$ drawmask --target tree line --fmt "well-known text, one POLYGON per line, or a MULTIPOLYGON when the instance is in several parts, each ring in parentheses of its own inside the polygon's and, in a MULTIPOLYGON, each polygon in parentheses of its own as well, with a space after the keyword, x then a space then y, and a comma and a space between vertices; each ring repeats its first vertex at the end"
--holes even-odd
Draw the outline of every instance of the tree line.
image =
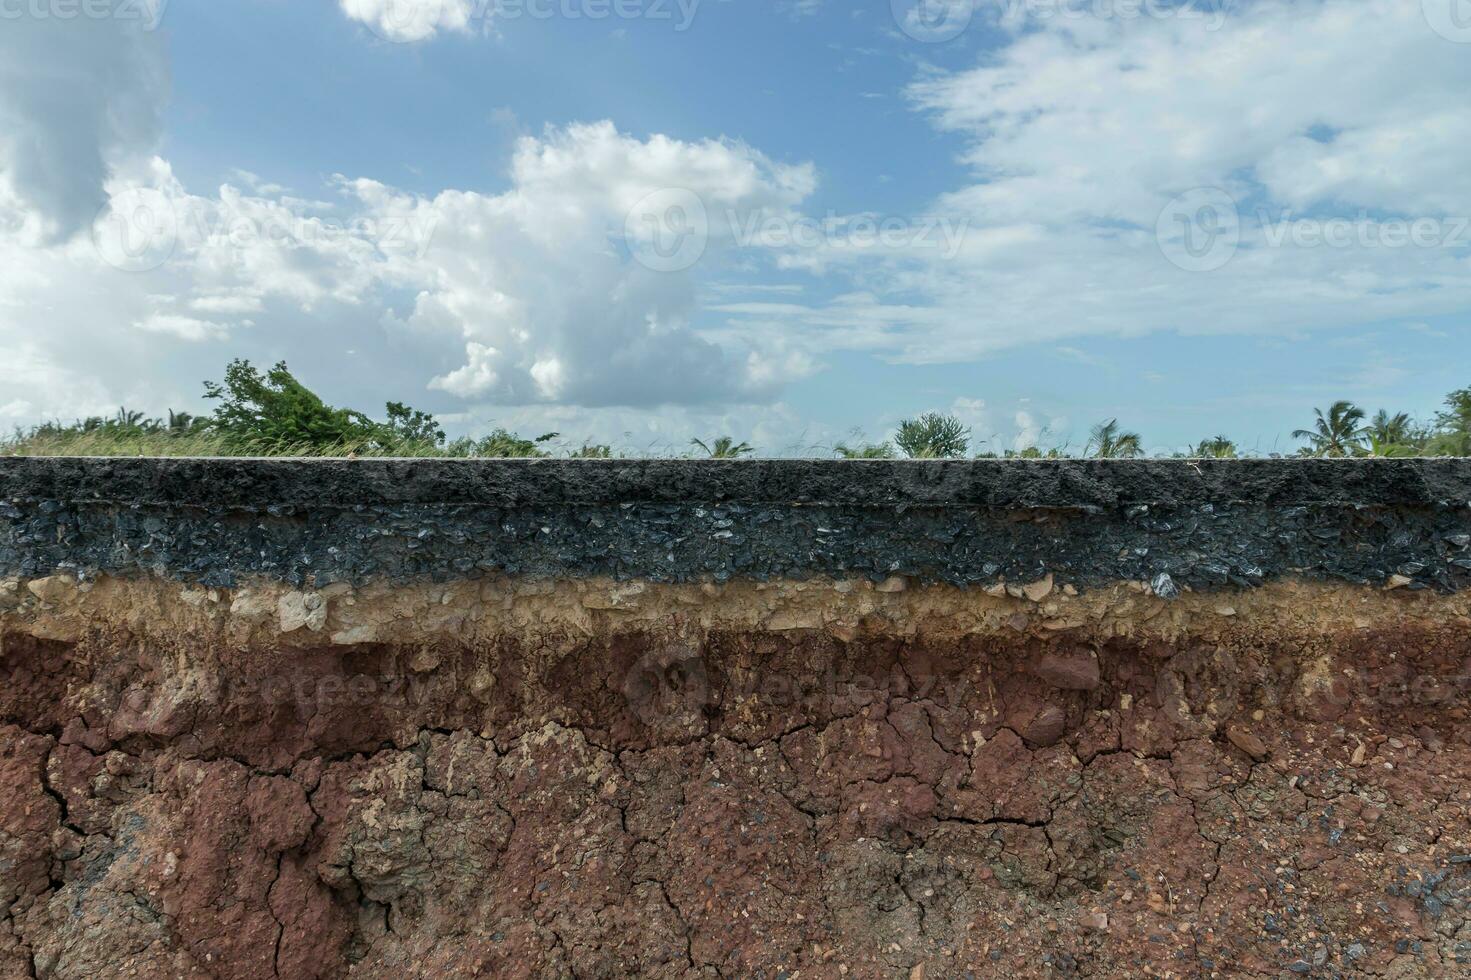
MULTIPOLYGON (((0 445, 0 454, 95 455, 430 456, 456 458, 543 458, 558 454, 574 458, 613 458, 612 446, 589 443, 570 449, 554 447, 559 432, 528 438, 499 427, 484 436, 449 439, 434 416, 399 402, 387 402, 381 420, 355 410, 333 407, 295 378, 283 361, 263 372, 244 359, 228 364, 222 382, 205 381, 205 399, 216 403, 211 415, 171 412, 159 419, 121 408, 115 416, 86 418, 69 423, 50 422, 19 431, 0 445)), ((1310 425, 1291 434, 1304 445, 1293 456, 1337 458, 1434 456, 1471 456, 1471 387, 1452 392, 1432 420, 1416 421, 1407 414, 1381 410, 1372 416, 1347 400, 1316 410, 1310 425)), ((951 459, 972 457, 973 433, 959 418, 939 412, 901 421, 892 439, 881 442, 849 441, 832 447, 836 456, 847 459, 951 459)), ((1148 455, 1141 434, 1123 428, 1115 418, 1092 427, 1086 444, 1075 451, 1066 445, 976 452, 975 458, 1049 459, 1074 458, 1127 459, 1148 455)), ((686 455, 716 459, 736 459, 755 455, 756 447, 725 434, 708 439, 692 438, 686 455)), ((1249 455, 1226 435, 1216 435, 1170 457, 1228 459, 1249 455)))

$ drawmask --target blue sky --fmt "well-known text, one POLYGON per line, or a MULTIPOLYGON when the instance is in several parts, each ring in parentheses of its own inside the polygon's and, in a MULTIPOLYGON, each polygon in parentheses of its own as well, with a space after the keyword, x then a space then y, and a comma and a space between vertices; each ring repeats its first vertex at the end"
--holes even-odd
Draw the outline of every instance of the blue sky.
POLYGON ((857 431, 883 439, 901 417, 932 409, 962 415, 986 448, 1083 443, 1091 423, 1116 416, 1161 452, 1222 432, 1259 452, 1290 451, 1289 432, 1337 397, 1427 416, 1465 378, 1471 294, 1470 39, 1453 15, 1460 0, 1243 0, 1227 5, 1109 0, 624 1, 635 16, 591 19, 601 0, 555 0, 549 16, 495 14, 483 0, 111 0, 110 16, 65 20, 50 0, 0 21, 0 120, 16 137, 0 141, 0 253, 13 273, 0 283, 0 423, 132 408, 202 407, 199 383, 234 356, 282 360, 330 399, 372 411, 390 396, 438 412, 457 434, 501 425, 664 451, 721 431, 753 440, 769 454, 818 452, 857 431), (169 225, 141 259, 107 236, 155 234, 135 221, 166 210, 169 225), (695 240, 699 251, 668 268, 658 247, 695 240), (156 30, 128 15, 137 2, 159 13, 156 30), (692 206, 705 222, 684 237, 692 206))

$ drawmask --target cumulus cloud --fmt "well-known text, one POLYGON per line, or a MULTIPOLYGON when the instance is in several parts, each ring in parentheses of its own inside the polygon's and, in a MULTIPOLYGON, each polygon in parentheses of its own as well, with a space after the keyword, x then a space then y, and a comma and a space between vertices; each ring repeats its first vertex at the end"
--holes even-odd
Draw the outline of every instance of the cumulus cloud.
POLYGON ((961 158, 973 178, 934 200, 933 211, 965 225, 962 245, 953 258, 932 250, 814 249, 797 258, 802 267, 851 278, 862 289, 820 308, 759 298, 729 309, 752 320, 779 317, 840 346, 862 346, 915 362, 967 360, 1001 348, 1091 336, 1135 336, 1152 331, 1219 332, 1300 330, 1451 313, 1471 307, 1469 212, 1471 171, 1460 163, 1471 140, 1471 64, 1464 49, 1429 29, 1419 4, 1380 0, 1354 2, 1257 0, 1219 19, 1179 16, 1101 17, 1086 13, 1109 5, 1078 5, 1082 16, 1026 17, 1056 5, 978 5, 1010 39, 970 70, 925 72, 908 90, 913 107, 965 142, 961 158), (1239 221, 1240 243, 1220 268, 1192 272, 1169 220, 1172 199, 1202 187, 1222 193, 1239 221), (1405 243, 1404 231, 1420 221, 1426 244, 1405 243), (1315 242, 1314 229, 1337 234, 1337 242, 1315 242))
MULTIPOLYGON (((253 178, 254 191, 227 183, 210 195, 191 194, 158 158, 133 181, 110 180, 111 204, 90 234, 47 249, 12 242, 1 256, 13 273, 0 288, 0 337, 27 335, 62 364, 93 364, 103 376, 120 376, 144 334, 155 358, 166 348, 197 378, 212 375, 224 354, 286 349, 332 357, 349 348, 392 363, 374 368, 363 388, 401 369, 411 380, 397 391, 440 392, 453 405, 643 406, 770 402, 788 380, 814 369, 807 353, 762 336, 708 338, 695 328, 696 270, 656 271, 634 259, 625 236, 628 213, 651 194, 683 187, 720 209, 790 208, 812 190, 812 169, 777 164, 752 148, 730 141, 684 142, 656 136, 642 141, 603 123, 568 127, 520 141, 503 194, 448 191, 429 197, 408 194, 373 180, 337 178, 325 201, 304 201, 253 178), (37 335, 37 315, 45 316, 49 329, 37 335), (130 325, 99 332, 98 323, 130 325)), ((734 248, 729 234, 713 229, 706 246, 711 257, 734 248)))
MULTIPOLYGON (((713 213, 790 208, 811 191, 811 168, 779 165, 744 144, 722 141, 684 142, 656 136, 644 141, 619 133, 611 123, 573 126, 520 141, 511 170, 512 188, 500 196, 448 191, 430 200, 409 197, 367 180, 352 185, 366 206, 388 221, 433 215, 433 245, 420 259, 398 263, 392 273, 419 288, 413 307, 401 319, 412 335, 456 338, 465 346, 465 363, 434 378, 433 387, 459 396, 513 404, 565 401, 586 405, 684 403, 766 397, 792 372, 806 370, 806 361, 784 357, 777 365, 757 353, 721 348, 691 327, 697 305, 692 274, 652 269, 629 257, 625 233, 629 217, 647 197, 675 189, 697 195, 713 213)), ((706 246, 712 254, 732 246, 726 225, 715 222, 706 246)))
POLYGON ((172 336, 187 341, 198 341, 225 337, 229 329, 223 324, 182 315, 153 312, 143 319, 134 323, 134 327, 142 332, 172 336))
POLYGON ((413 42, 434 38, 440 31, 467 33, 476 10, 476 0, 339 0, 341 8, 346 16, 363 24, 384 39, 396 42, 413 42))
MULTIPOLYGON (((144 16, 7 18, 0 33, 0 231, 24 235, 31 241, 55 242, 87 227, 107 199, 104 185, 112 174, 148 159, 159 137, 160 114, 167 88, 167 74, 161 39, 144 16)), ((147 4, 138 6, 139 14, 147 14, 147 4)))

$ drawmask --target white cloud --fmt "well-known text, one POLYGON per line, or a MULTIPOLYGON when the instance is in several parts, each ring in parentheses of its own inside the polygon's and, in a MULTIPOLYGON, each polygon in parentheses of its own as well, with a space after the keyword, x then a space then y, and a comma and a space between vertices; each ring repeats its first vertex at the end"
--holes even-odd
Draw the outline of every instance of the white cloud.
POLYGON ((783 0, 778 5, 778 9, 784 10, 794 19, 816 16, 822 10, 823 0, 783 0))
POLYGON ((201 341, 213 339, 222 339, 228 335, 228 327, 219 323, 176 314, 153 313, 133 324, 135 329, 148 333, 170 336, 187 341, 201 341))
MULTIPOLYGON (((814 369, 807 350, 755 332, 707 338, 694 328, 697 270, 659 274, 634 261, 623 238, 626 212, 649 193, 667 187, 690 188, 720 209, 789 208, 812 190, 811 169, 780 165, 738 142, 636 139, 604 123, 555 130, 519 142, 508 190, 498 196, 451 190, 425 199, 367 179, 337 179, 335 201, 304 202, 251 175, 255 193, 227 184, 209 196, 189 193, 158 158, 134 181, 110 180, 113 204, 92 234, 40 249, 14 239, 0 248, 10 273, 0 285, 0 341, 28 336, 40 355, 111 378, 127 377, 144 362, 184 364, 171 385, 142 386, 132 399, 145 407, 181 396, 193 404, 198 379, 218 374, 219 366, 177 345, 221 351, 205 341, 229 340, 229 351, 265 360, 290 350, 294 367, 363 350, 373 361, 362 387, 381 391, 386 377, 407 375, 401 398, 436 390, 468 406, 547 404, 598 406, 769 402, 789 380, 814 369)), ((730 251, 733 242, 717 229, 708 246, 712 258, 730 251)))
POLYGON ((1471 171, 1462 164, 1471 142, 1471 62, 1465 50, 1429 30, 1418 4, 1392 0, 1260 0, 1242 5, 1222 21, 1176 17, 1139 18, 1057 17, 1010 24, 1010 40, 969 71, 927 71, 908 91, 914 107, 966 142, 961 158, 973 177, 932 204, 934 213, 967 226, 956 258, 918 248, 878 252, 826 246, 785 258, 786 266, 839 278, 846 274, 862 291, 824 305, 725 302, 733 318, 778 318, 830 346, 877 350, 904 361, 926 363, 975 359, 998 349, 1087 336, 1130 337, 1152 332, 1296 332, 1406 317, 1421 318, 1471 309, 1471 171), (1214 272, 1186 272, 1170 262, 1156 237, 1156 224, 1172 198, 1197 187, 1222 188, 1238 203, 1242 241, 1233 259, 1214 272), (1343 247, 1275 241, 1283 217, 1319 220, 1336 216, 1362 221, 1380 242, 1395 236, 1382 222, 1423 218, 1436 223, 1437 247, 1349 243, 1343 247))
POLYGON ((433 38, 441 31, 467 33, 476 10, 475 0, 339 0, 341 8, 346 16, 363 24, 384 39, 396 42, 413 42, 433 38))
MULTIPOLYGON (((773 351, 718 346, 690 326, 697 304, 692 273, 651 271, 628 257, 623 239, 627 214, 649 195, 672 187, 693 192, 713 211, 791 208, 812 190, 811 169, 779 165, 743 144, 724 141, 682 142, 658 136, 642 141, 618 132, 611 123, 572 126, 518 142, 508 192, 493 196, 451 190, 429 201, 400 194, 373 182, 357 181, 352 188, 373 213, 389 221, 427 212, 435 216, 432 244, 422 257, 394 262, 391 274, 418 291, 412 307, 397 323, 412 336, 459 340, 466 353, 465 363, 434 378, 433 387, 464 397, 510 404, 563 401, 586 405, 689 403, 769 398, 791 372, 805 372, 805 363, 773 351)), ((732 245, 718 221, 711 228, 710 252, 718 254, 732 245)))

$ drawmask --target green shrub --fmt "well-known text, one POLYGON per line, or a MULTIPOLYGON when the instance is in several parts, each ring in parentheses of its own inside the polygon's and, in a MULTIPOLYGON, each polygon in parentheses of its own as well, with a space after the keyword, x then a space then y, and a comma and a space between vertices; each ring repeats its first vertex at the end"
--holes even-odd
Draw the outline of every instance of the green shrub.
POLYGON ((927 413, 916 419, 902 421, 893 441, 905 455, 914 459, 945 458, 957 458, 966 455, 969 446, 970 430, 957 418, 936 413, 927 413))

